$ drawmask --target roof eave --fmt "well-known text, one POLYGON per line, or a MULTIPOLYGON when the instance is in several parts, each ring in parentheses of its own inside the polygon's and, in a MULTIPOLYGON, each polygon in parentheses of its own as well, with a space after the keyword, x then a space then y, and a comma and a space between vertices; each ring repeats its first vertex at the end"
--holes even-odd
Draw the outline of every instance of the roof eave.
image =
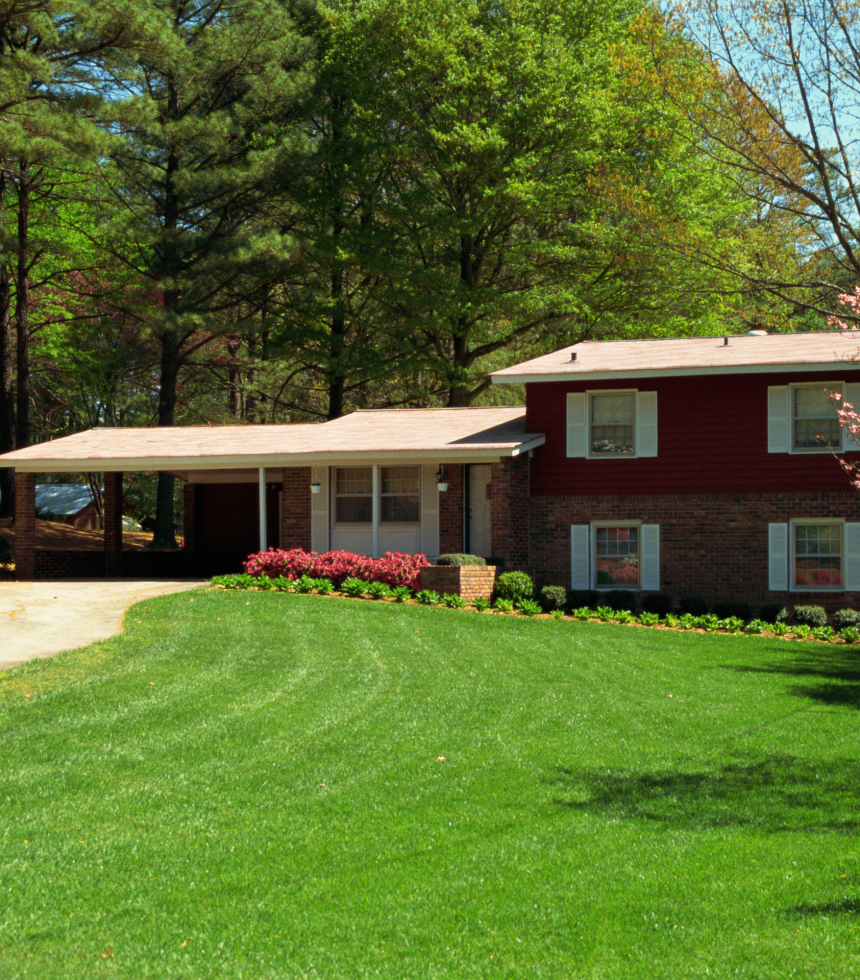
POLYGON ((591 381, 625 379, 743 374, 770 374, 796 372, 826 372, 852 370, 860 371, 860 362, 839 360, 824 362, 805 363, 792 362, 779 364, 693 367, 689 368, 643 369, 612 371, 563 370, 538 374, 491 374, 492 384, 502 384, 545 382, 564 382, 583 380, 591 381))

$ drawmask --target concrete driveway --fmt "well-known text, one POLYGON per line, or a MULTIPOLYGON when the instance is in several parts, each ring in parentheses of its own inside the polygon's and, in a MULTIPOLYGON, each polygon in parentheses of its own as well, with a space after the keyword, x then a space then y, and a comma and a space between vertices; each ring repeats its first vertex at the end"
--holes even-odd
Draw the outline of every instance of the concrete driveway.
POLYGON ((31 659, 48 657, 59 652, 87 645, 121 632, 124 612, 133 603, 164 594, 200 588, 208 584, 203 581, 152 581, 102 580, 93 581, 16 582, 0 580, 0 670, 11 668, 31 659))

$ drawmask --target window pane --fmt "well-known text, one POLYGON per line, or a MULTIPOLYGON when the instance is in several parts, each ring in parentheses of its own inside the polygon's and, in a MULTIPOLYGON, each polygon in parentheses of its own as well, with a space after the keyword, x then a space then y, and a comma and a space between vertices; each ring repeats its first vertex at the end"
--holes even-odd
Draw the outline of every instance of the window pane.
POLYGON ((816 418, 827 417, 833 414, 833 409, 827 390, 816 388, 798 388, 793 390, 795 395, 795 414, 797 418, 816 418))
POLYGON ((336 494, 372 494, 372 468, 367 467, 338 468, 336 472, 336 494))
POLYGON ((840 426, 827 390, 815 388, 794 388, 794 449, 814 449, 824 451, 839 446, 841 439, 840 426))
POLYGON ((637 587, 639 583, 638 526, 622 527, 600 527, 596 529, 596 586, 615 586, 623 588, 637 587))
POLYGON ((592 422, 596 424, 621 425, 632 426, 634 410, 634 393, 624 393, 596 394, 591 396, 592 416, 592 422))
POLYGON ((381 522, 386 523, 418 523, 420 519, 420 508, 418 496, 383 496, 381 502, 381 522))
POLYGON ((635 393, 625 393, 597 394, 591 396, 591 420, 590 435, 592 455, 632 455, 634 451, 634 427, 635 393))
POLYGON ((794 581, 796 587, 842 587, 842 525, 796 524, 794 528, 795 538, 795 556, 794 581))
POLYGON ((381 493, 386 494, 419 494, 419 467, 381 467, 381 493))
POLYGON ((353 497, 349 496, 338 496, 336 500, 336 512, 335 519, 337 523, 372 523, 372 498, 368 496, 353 497))

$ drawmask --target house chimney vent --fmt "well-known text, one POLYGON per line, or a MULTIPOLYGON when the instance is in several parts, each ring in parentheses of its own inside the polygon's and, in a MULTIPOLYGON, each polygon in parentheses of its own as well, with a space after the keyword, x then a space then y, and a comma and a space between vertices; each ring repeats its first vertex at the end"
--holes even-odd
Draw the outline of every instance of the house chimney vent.
POLYGON ((728 336, 724 336, 723 339, 723 346, 725 347, 729 346, 729 340, 728 336))
POLYGON ((763 330, 754 330, 756 329, 748 331, 747 336, 767 336, 767 331, 763 330))
POLYGON ((577 360, 577 351, 572 351, 570 357, 571 362, 576 362, 577 360))

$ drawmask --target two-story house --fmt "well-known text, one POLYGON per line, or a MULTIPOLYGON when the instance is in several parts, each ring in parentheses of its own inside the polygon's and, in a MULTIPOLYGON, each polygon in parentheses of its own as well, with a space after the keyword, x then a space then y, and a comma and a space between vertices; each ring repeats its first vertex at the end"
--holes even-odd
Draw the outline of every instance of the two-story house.
POLYGON ((148 575, 160 561, 166 573, 236 570, 245 555, 268 546, 367 553, 472 551, 532 572, 544 582, 582 589, 622 588, 751 601, 842 605, 860 590, 860 498, 833 457, 834 450, 853 452, 839 427, 830 392, 860 406, 858 340, 843 332, 820 333, 581 343, 493 374, 494 384, 524 383, 526 408, 424 409, 356 412, 342 419, 311 425, 94 430, 5 455, 0 463, 16 467, 19 524, 18 575, 135 574, 145 561, 148 575), (36 472, 105 472, 105 555, 41 554, 31 545, 32 489, 36 472), (185 483, 185 554, 142 557, 122 554, 117 500, 123 471, 169 470, 185 483))

